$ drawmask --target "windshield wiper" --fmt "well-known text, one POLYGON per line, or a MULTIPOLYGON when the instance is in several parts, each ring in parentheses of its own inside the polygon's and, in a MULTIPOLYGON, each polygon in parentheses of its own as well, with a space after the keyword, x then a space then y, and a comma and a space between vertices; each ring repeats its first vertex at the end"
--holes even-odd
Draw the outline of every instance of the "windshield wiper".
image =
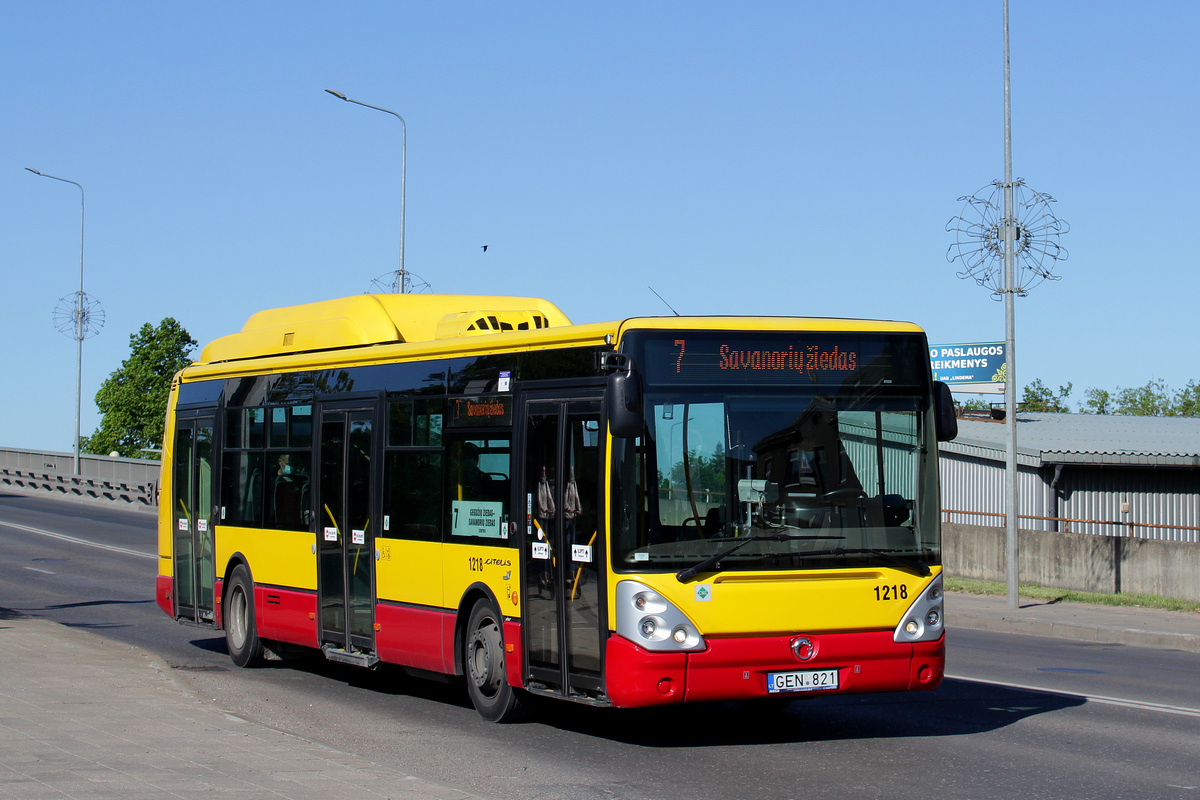
POLYGON ((914 559, 896 555, 892 551, 870 548, 843 548, 839 547, 827 550, 798 553, 796 555, 804 558, 831 555, 869 554, 877 556, 896 567, 912 571, 923 578, 931 574, 928 566, 914 559))
POLYGON ((839 535, 798 535, 778 534, 776 535, 762 535, 739 538, 737 544, 720 553, 702 561, 694 566, 680 571, 675 576, 680 583, 686 582, 700 573, 708 570, 749 543, 757 541, 775 541, 844 539, 846 537, 839 535))

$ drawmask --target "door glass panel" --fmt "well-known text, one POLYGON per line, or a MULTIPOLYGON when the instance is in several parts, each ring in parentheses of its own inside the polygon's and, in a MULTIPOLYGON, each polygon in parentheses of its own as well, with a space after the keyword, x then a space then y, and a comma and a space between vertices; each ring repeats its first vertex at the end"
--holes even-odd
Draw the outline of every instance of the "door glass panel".
POLYGON ((195 511, 191 498, 194 457, 192 429, 190 424, 177 429, 174 456, 173 494, 174 544, 175 595, 178 614, 192 616, 194 612, 195 596, 194 571, 193 562, 195 555, 193 546, 192 533, 195 526, 195 511))
POLYGON ((206 420, 197 426, 195 440, 195 471, 196 475, 195 516, 197 521, 194 539, 196 551, 198 582, 197 607, 203 617, 211 618, 214 594, 214 527, 216 521, 213 517, 214 505, 213 482, 213 429, 211 421, 206 420))
POLYGON ((323 415, 320 438, 321 467, 319 523, 317 527, 319 547, 319 587, 321 602, 321 627, 324 635, 340 643, 345 644, 345 604, 342 518, 346 429, 344 413, 332 412, 323 415))
POLYGON ((569 566, 563 591, 566 600, 568 668, 571 673, 598 676, 600 672, 600 611, 602 596, 599 592, 598 564, 601 558, 600 524, 598 495, 600 482, 600 408, 597 402, 568 403, 563 442, 563 461, 566 481, 562 491, 561 512, 563 531, 563 556, 569 566))
POLYGON ((349 431, 346 461, 346 517, 345 526, 347 530, 346 551, 348 586, 348 607, 350 618, 350 633, 355 636, 370 637, 372 626, 372 605, 371 574, 374 533, 371 529, 371 464, 372 416, 370 412, 355 412, 349 415, 349 431))
POLYGON ((558 441, 558 421, 557 405, 530 404, 526 432, 525 499, 527 568, 525 572, 526 592, 525 610, 530 666, 558 668, 561 664, 557 607, 558 574, 562 566, 562 554, 558 552, 559 499, 557 495, 558 441))

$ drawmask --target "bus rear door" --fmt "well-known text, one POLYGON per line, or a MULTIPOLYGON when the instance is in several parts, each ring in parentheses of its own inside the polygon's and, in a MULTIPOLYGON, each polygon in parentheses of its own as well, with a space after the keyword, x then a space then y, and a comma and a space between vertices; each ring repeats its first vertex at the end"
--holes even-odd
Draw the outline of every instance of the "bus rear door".
POLYGON ((213 417, 207 416, 177 420, 175 432, 173 488, 174 548, 174 582, 175 616, 179 619, 208 624, 214 624, 214 487, 213 482, 214 434, 213 417))

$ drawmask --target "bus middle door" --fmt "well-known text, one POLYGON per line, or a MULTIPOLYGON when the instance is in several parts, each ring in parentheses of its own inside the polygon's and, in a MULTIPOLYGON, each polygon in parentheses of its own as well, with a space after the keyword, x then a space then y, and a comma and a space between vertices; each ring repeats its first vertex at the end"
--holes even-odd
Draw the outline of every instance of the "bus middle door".
POLYGON ((602 507, 603 463, 601 399, 586 396, 561 399, 528 399, 523 408, 524 464, 517 515, 524 515, 522 559, 526 685, 532 690, 580 699, 602 700, 603 633, 607 628, 603 562, 605 550, 602 507))
POLYGON ((377 660, 374 637, 373 548, 372 512, 373 408, 326 408, 321 411, 319 445, 320 472, 318 505, 319 523, 317 527, 318 571, 319 638, 322 649, 329 660, 371 667, 377 660))

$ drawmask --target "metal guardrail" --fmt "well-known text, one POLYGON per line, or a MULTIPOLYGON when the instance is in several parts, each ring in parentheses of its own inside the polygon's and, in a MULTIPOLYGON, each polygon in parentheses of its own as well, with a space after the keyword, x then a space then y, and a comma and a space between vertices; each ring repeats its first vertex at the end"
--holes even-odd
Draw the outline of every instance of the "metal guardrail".
MULTIPOLYGON (((1070 523, 1105 525, 1110 525, 1128 529, 1127 537, 1136 537, 1135 528, 1178 530, 1183 531, 1200 531, 1200 527, 1192 526, 1143 523, 1128 521, 1114 521, 1027 515, 1019 515, 1018 520, 1034 520, 1049 521, 1065 523, 1063 532, 1070 533, 1070 523)), ((950 514, 1006 518, 1006 514, 1002 512, 990 512, 943 509, 946 524, 951 522, 950 514)))
POLYGON ((156 507, 158 499, 158 481, 130 483, 106 479, 64 474, 56 472, 33 471, 0 466, 0 486, 21 490, 26 493, 43 494, 59 497, 70 497, 115 502, 123 502, 139 507, 156 507))

